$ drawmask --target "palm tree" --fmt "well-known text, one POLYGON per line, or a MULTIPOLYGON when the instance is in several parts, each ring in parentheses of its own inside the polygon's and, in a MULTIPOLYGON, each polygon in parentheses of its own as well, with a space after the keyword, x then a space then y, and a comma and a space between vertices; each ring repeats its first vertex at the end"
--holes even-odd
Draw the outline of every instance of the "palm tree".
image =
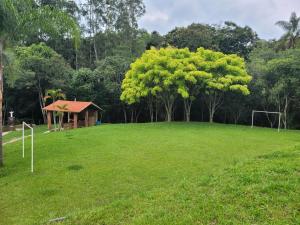
MULTIPOLYGON (((53 103, 57 100, 62 99, 66 99, 66 95, 63 93, 61 89, 50 89, 52 90, 47 90, 44 99, 45 102, 48 99, 52 99, 52 103, 53 103)), ((54 128, 55 132, 57 128, 56 125, 56 116, 57 116, 55 112, 53 112, 53 118, 54 128)))
POLYGON ((62 130, 63 126, 63 123, 64 111, 67 111, 68 109, 67 104, 62 104, 64 105, 59 105, 55 106, 59 109, 58 113, 59 119, 59 130, 62 130))
POLYGON ((290 17, 289 21, 279 21, 275 24, 281 27, 286 33, 282 36, 281 40, 285 42, 284 44, 288 50, 290 48, 295 48, 296 44, 298 38, 300 38, 300 17, 297 17, 296 13, 294 12, 293 12, 290 17))
POLYGON ((39 5, 35 0, 1 0, 0 3, 0 167, 3 166, 2 132, 2 115, 3 93, 3 54, 7 42, 16 43, 20 40, 24 41, 27 36, 31 34, 37 34, 43 37, 43 36, 50 37, 56 35, 70 34, 74 37, 76 50, 78 46, 80 38, 80 32, 77 23, 68 14, 61 10, 52 7, 39 5))

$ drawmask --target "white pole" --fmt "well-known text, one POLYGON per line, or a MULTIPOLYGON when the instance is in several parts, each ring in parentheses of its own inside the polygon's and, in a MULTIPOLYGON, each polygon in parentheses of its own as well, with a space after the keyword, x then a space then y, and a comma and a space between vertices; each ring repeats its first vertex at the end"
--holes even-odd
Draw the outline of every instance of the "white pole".
POLYGON ((31 171, 33 174, 33 160, 34 162, 33 157, 33 134, 34 136, 33 132, 33 128, 31 128, 31 142, 32 140, 31 149, 31 171))
POLYGON ((22 138, 23 144, 23 148, 22 155, 24 159, 25 156, 25 148, 24 135, 24 123, 23 121, 22 128, 22 138))
POLYGON ((31 172, 35 171, 34 170, 34 151, 33 153, 34 149, 34 144, 33 142, 34 138, 34 134, 33 127, 32 127, 26 123, 24 121, 23 123, 23 127, 22 125, 23 129, 22 133, 23 145, 23 157, 24 159, 25 147, 25 126, 31 129, 31 172))
POLYGON ((252 123, 251 128, 253 128, 254 118, 254 111, 252 111, 252 123))
POLYGON ((278 126, 278 133, 280 131, 281 121, 281 113, 279 113, 279 117, 278 126))

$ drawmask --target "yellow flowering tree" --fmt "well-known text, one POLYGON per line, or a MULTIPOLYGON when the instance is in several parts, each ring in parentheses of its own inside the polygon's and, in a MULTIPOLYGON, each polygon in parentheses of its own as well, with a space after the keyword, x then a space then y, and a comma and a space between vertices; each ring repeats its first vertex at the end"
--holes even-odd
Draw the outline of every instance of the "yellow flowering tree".
POLYGON ((198 71, 204 71, 212 75, 207 84, 205 91, 207 97, 205 98, 208 106, 209 112, 209 121, 212 122, 216 111, 221 104, 223 96, 226 91, 231 91, 246 95, 250 94, 247 84, 251 81, 252 77, 246 71, 244 59, 234 54, 227 55, 223 53, 210 50, 206 50, 203 48, 199 48, 195 54, 203 60, 198 65, 198 71))
POLYGON ((222 53, 200 48, 195 52, 190 52, 187 48, 183 49, 169 47, 158 49, 154 48, 145 52, 141 57, 131 64, 130 70, 126 74, 122 84, 122 89, 121 100, 129 104, 133 104, 140 101, 141 98, 150 98, 154 97, 160 99, 164 106, 166 114, 166 120, 171 122, 175 100, 179 96, 183 98, 185 113, 185 119, 190 122, 190 112, 192 103, 197 97, 202 92, 207 94, 211 122, 218 106, 223 92, 228 91, 235 91, 244 94, 249 94, 247 84, 251 79, 245 69, 244 60, 236 55, 226 55, 222 53))

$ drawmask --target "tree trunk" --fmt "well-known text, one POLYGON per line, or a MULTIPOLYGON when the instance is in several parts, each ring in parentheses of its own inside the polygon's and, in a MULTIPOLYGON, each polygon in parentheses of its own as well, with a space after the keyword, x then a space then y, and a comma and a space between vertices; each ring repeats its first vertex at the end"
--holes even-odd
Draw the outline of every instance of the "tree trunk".
POLYGON ((127 123, 127 115, 126 108, 124 105, 123 107, 124 121, 124 123, 127 123))
POLYGON ((192 103, 192 101, 188 99, 184 99, 184 107, 185 117, 184 115, 186 122, 190 122, 190 114, 192 103))
POLYGON ((131 123, 134 123, 134 119, 135 109, 133 107, 131 110, 131 123))
POLYGON ((2 133, 3 129, 2 124, 3 123, 2 118, 2 113, 3 95, 3 65, 2 61, 3 51, 3 40, 0 39, 0 167, 2 167, 4 163, 3 147, 2 144, 2 133))
POLYGON ((213 123, 214 113, 215 112, 210 112, 209 115, 210 113, 209 118, 209 122, 212 123, 213 123))
POLYGON ((214 119, 214 116, 216 111, 220 106, 222 103, 222 97, 223 97, 222 93, 218 93, 214 92, 209 94, 209 99, 208 97, 209 101, 208 103, 209 113, 209 122, 212 123, 213 123, 214 119))
POLYGON ((138 123, 138 120, 141 113, 141 109, 137 109, 139 110, 136 110, 135 117, 135 123, 138 123))
POLYGON ((75 69, 78 70, 78 51, 76 47, 75 54, 75 69))
POLYGON ((213 123, 213 120, 215 112, 215 99, 210 96, 209 99, 209 122, 212 123, 213 123))
POLYGON ((47 116, 45 110, 42 109, 45 107, 44 98, 44 96, 43 96, 41 88, 39 86, 39 101, 42 114, 44 122, 45 123, 47 123, 47 116))
POLYGON ((286 95, 285 100, 284 115, 284 129, 287 129, 287 116, 288 102, 288 98, 286 95))
POLYGON ((93 45, 95 56, 95 60, 98 61, 98 54, 96 42, 96 34, 94 34, 93 41, 93 45))
POLYGON ((148 105, 150 118, 150 122, 152 123, 154 119, 154 114, 153 110, 154 112, 153 107, 153 98, 150 96, 148 99, 148 105))
POLYGON ((159 108, 158 101, 156 98, 155 103, 155 121, 158 122, 158 114, 159 108))
POLYGON ((173 107, 174 103, 174 99, 171 97, 167 97, 169 98, 163 99, 166 112, 166 120, 167 122, 171 122, 172 120, 173 107))

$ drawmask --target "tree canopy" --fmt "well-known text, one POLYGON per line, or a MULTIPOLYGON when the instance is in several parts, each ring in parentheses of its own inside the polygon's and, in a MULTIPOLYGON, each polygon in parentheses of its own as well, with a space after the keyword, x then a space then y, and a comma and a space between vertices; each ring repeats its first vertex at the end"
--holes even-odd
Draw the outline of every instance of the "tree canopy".
POLYGON ((152 49, 147 51, 138 59, 132 64, 130 69, 126 74, 122 87, 123 91, 120 99, 130 104, 138 102, 143 97, 153 96, 162 100, 166 111, 167 121, 171 121, 172 117, 174 102, 178 95, 185 99, 193 100, 195 97, 196 89, 202 89, 205 93, 209 93, 219 91, 230 91, 239 92, 245 95, 250 94, 246 83, 250 83, 251 77, 246 73, 244 60, 236 55, 228 55, 210 50, 206 50, 203 48, 199 48, 196 53, 190 52, 187 48, 183 49, 170 48, 152 49))

